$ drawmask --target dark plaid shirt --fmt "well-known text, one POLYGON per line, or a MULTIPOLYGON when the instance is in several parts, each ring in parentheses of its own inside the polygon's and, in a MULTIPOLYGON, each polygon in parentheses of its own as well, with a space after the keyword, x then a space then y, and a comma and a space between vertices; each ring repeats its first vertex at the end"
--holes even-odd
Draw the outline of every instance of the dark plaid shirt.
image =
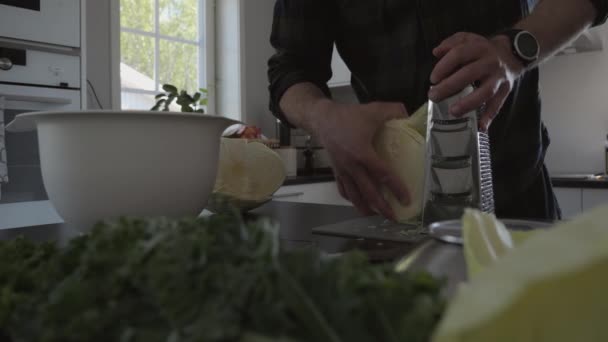
MULTIPOLYGON (((312 82, 330 96, 327 84, 332 75, 331 61, 334 44, 352 73, 351 83, 361 103, 376 101, 398 101, 404 103, 409 112, 415 110, 426 101, 429 87, 429 76, 436 61, 431 52, 441 41, 455 33, 463 31, 489 36, 512 26, 530 12, 527 0, 277 0, 271 40, 277 52, 269 61, 269 73, 272 113, 287 123, 279 107, 279 101, 285 91, 295 83, 312 82)), ((491 138, 497 209, 498 215, 537 218, 555 218, 558 211, 544 165, 544 156, 549 143, 548 135, 542 122, 539 95, 539 75, 537 69, 528 72, 518 81, 501 112, 492 125, 490 133, 491 138)), ((604 21, 608 12, 608 0, 593 0, 599 13, 596 25, 604 21)))

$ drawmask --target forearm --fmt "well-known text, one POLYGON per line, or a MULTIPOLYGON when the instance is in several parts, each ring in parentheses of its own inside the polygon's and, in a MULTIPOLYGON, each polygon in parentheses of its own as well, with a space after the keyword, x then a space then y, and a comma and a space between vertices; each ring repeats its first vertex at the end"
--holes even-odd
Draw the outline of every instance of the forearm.
POLYGON ((295 126, 303 129, 311 133, 315 131, 318 124, 327 111, 327 108, 332 105, 332 101, 328 98, 319 87, 312 83, 306 82, 296 84, 292 86, 285 92, 280 101, 280 105, 281 109, 290 123, 295 126))
POLYGON ((594 5, 588 0, 540 0, 533 12, 526 18, 516 25, 516 28, 527 30, 537 37, 540 45, 540 57, 537 63, 538 65, 556 53, 591 26, 597 14, 594 5))

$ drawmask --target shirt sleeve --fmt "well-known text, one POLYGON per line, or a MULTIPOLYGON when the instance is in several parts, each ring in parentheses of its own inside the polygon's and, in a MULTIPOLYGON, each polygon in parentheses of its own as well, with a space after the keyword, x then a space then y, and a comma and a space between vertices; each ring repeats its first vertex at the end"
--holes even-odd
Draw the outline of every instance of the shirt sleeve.
POLYGON ((608 0, 590 0, 591 2, 595 7, 597 11, 596 21, 595 19, 593 26, 598 26, 603 24, 607 21, 608 17, 608 0))
POLYGON ((293 127, 287 120, 279 105, 282 96, 290 87, 298 83, 310 82, 316 85, 330 98, 330 94, 327 82, 332 78, 331 62, 335 37, 334 22, 336 20, 334 8, 331 0, 277 0, 274 11, 274 17, 270 41, 275 50, 275 54, 270 59, 268 63, 268 71, 270 98, 270 111, 287 126, 293 127))

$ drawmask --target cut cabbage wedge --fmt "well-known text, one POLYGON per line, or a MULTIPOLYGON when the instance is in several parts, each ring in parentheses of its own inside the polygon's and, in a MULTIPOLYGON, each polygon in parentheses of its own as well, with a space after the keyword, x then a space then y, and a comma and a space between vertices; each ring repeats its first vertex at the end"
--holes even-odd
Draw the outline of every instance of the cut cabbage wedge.
POLYGON ((488 341, 499 342, 535 342, 608 341, 608 326, 605 322, 608 311, 608 297, 605 292, 608 287, 608 205, 591 211, 572 221, 561 224, 552 229, 539 231, 525 239, 511 251, 475 276, 469 283, 462 286, 450 304, 433 338, 432 342, 484 342, 488 341))
POLYGON ((428 103, 423 104, 415 113, 408 118, 406 120, 407 125, 418 132, 422 138, 426 137, 427 132, 428 118, 428 103))
POLYGON ((379 156, 388 163, 389 167, 400 179, 410 192, 411 205, 402 205, 388 188, 383 188, 382 192, 385 199, 394 211, 398 221, 404 223, 409 222, 421 214, 422 209, 425 168, 425 140, 428 112, 428 105, 423 105, 415 114, 406 119, 397 119, 387 122, 374 139, 374 147, 379 156))
POLYGON ((224 198, 233 198, 250 206, 252 202, 263 202, 268 200, 282 185, 286 177, 286 173, 284 165, 278 154, 263 144, 242 139, 221 138, 220 155, 218 171, 215 186, 213 192, 224 198))
POLYGON ((468 270, 468 276, 472 278, 483 269, 490 266, 500 258, 504 256, 514 248, 514 243, 510 232, 503 223, 496 219, 495 215, 481 212, 477 210, 466 209, 462 219, 462 232, 464 243, 464 252, 468 270))

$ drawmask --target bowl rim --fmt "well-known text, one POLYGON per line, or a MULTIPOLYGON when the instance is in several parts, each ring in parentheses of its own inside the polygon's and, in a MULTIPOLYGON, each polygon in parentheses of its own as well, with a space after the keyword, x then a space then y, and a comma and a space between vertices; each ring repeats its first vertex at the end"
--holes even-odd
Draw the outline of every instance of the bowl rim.
POLYGON ((113 116, 128 117, 140 116, 172 118, 185 118, 199 120, 206 120, 223 121, 230 125, 243 123, 237 120, 213 114, 203 113, 195 113, 168 111, 134 110, 96 110, 76 110, 54 111, 38 111, 26 112, 18 114, 11 122, 7 124, 6 129, 13 132, 32 131, 37 129, 38 120, 44 118, 53 118, 69 116, 104 116, 111 115, 113 116))
POLYGON ((42 116, 69 115, 122 115, 120 116, 129 115, 143 115, 166 116, 176 116, 219 119, 223 119, 234 120, 232 119, 215 114, 205 113, 196 113, 169 111, 134 110, 109 110, 111 109, 101 110, 95 109, 93 110, 76 110, 54 111, 34 111, 21 113, 16 115, 25 117, 42 116))

